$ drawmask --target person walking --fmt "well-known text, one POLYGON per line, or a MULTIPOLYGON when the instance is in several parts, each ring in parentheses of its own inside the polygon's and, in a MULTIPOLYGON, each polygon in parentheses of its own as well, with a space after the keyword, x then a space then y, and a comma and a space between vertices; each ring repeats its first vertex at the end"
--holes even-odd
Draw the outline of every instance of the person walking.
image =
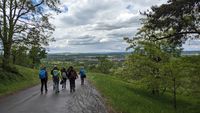
POLYGON ((48 74, 46 70, 46 67, 44 67, 40 69, 39 73, 39 77, 41 81, 41 94, 43 94, 43 88, 45 85, 45 93, 47 93, 48 89, 47 88, 48 74))
POLYGON ((70 83, 70 92, 75 92, 75 81, 78 77, 77 73, 76 72, 71 65, 68 70, 68 76, 70 83))
POLYGON ((54 85, 53 83, 53 90, 56 92, 54 93, 59 93, 59 81, 61 77, 61 73, 57 67, 56 65, 51 72, 52 77, 54 85))
POLYGON ((81 85, 84 85, 84 80, 86 77, 85 71, 84 67, 81 67, 79 73, 81 80, 81 85))
POLYGON ((65 68, 64 67, 61 69, 62 81, 61 79, 62 89, 66 89, 66 84, 67 76, 67 72, 65 68))

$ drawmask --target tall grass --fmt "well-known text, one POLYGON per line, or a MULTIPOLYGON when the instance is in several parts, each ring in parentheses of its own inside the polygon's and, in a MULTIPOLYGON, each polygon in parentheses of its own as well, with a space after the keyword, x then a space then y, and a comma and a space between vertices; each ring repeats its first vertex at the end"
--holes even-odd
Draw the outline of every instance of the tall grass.
POLYGON ((128 83, 118 78, 107 75, 95 73, 90 73, 88 77, 89 79, 97 88, 106 99, 107 103, 112 106, 115 110, 116 111, 120 113, 200 113, 200 103, 195 99, 191 97, 188 97, 178 96, 178 106, 177 110, 174 110, 172 104, 172 100, 171 95, 155 96, 150 94, 149 92, 135 84, 131 83, 128 83))

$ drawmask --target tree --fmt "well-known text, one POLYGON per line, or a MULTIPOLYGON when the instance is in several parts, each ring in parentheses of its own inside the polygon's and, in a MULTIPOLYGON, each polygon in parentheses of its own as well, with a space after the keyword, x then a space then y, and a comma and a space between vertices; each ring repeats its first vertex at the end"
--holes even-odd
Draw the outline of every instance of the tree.
POLYGON ((9 66, 11 53, 11 48, 14 43, 28 41, 27 39, 28 39, 27 35, 31 28, 36 28, 44 34, 53 30, 53 26, 49 23, 48 18, 51 15, 46 12, 45 11, 43 7, 47 7, 52 10, 59 12, 58 5, 60 2, 60 0, 4 0, 0 1, 0 36, 1 42, 2 40, 4 54, 3 59, 3 68, 5 68, 9 66))
POLYGON ((136 44, 138 40, 145 40, 158 41, 163 40, 168 44, 175 48, 177 47, 181 47, 184 42, 189 38, 199 38, 200 34, 200 14, 199 16, 200 10, 200 4, 199 0, 168 0, 168 4, 163 4, 160 6, 152 6, 151 9, 146 11, 142 13, 140 13, 146 17, 146 18, 141 19, 142 21, 142 25, 144 25, 140 28, 138 33, 132 38, 134 39, 130 39, 126 37, 127 42, 131 43, 129 48, 132 48, 136 44))
POLYGON ((102 57, 99 57, 97 58, 99 62, 98 67, 99 71, 106 74, 109 73, 110 69, 112 68, 113 64, 110 60, 108 60, 106 56, 102 57))
POLYGON ((152 6, 151 11, 143 12, 145 13, 142 14, 147 16, 147 18, 144 22, 143 27, 142 29, 146 29, 151 30, 148 32, 153 32, 148 37, 152 40, 157 40, 166 39, 170 42, 175 44, 179 44, 183 42, 190 36, 199 38, 200 32, 200 14, 199 16, 200 8, 200 4, 199 0, 168 0, 168 3, 160 6, 152 6), (159 34, 160 35, 155 35, 155 34, 159 34))
POLYGON ((163 66, 162 64, 161 71, 163 76, 165 76, 165 78, 168 84, 167 85, 168 88, 171 89, 172 89, 173 99, 173 105, 175 109, 177 108, 177 104, 176 100, 177 94, 177 89, 180 87, 184 87, 184 89, 187 89, 187 84, 190 84, 189 80, 188 82, 189 76, 191 72, 189 66, 190 68, 190 64, 186 62, 182 59, 181 58, 177 58, 171 57, 168 63, 167 61, 163 66))
POLYGON ((35 65, 35 64, 39 64, 41 59, 44 58, 46 58, 47 54, 45 48, 39 47, 34 47, 34 46, 30 49, 29 53, 29 57, 32 61, 32 66, 34 69, 35 65))
POLYGON ((161 49, 162 45, 157 44, 153 42, 143 41, 144 42, 139 42, 137 48, 136 47, 132 55, 129 55, 129 56, 125 65, 125 72, 124 70, 125 75, 128 75, 132 77, 132 79, 141 81, 148 86, 148 87, 152 92, 152 94, 160 94, 161 89, 162 90, 162 94, 164 93, 166 89, 165 82, 166 82, 164 78, 160 72, 160 68, 164 63, 168 62, 170 55, 161 49))
POLYGON ((30 67, 31 60, 30 59, 27 54, 28 54, 29 50, 29 48, 24 45, 18 45, 14 44, 12 47, 11 54, 12 52, 12 60, 13 64, 15 64, 23 66, 30 67))

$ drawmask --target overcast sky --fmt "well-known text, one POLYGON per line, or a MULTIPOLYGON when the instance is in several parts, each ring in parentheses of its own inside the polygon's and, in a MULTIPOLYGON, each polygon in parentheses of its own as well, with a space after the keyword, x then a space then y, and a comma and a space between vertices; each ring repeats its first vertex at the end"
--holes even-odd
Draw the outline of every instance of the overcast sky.
MULTIPOLYGON (((124 37, 133 37, 137 30, 140 26, 140 18, 142 18, 139 13, 148 9, 153 5, 159 5, 166 2, 168 0, 62 0, 62 11, 64 12, 58 15, 54 14, 54 19, 51 19, 51 22, 55 25, 56 29, 53 35, 57 41, 49 44, 51 45, 48 48, 50 53, 71 52, 79 53, 94 52, 122 52, 126 50, 127 45, 123 38, 124 37)), ((195 44, 191 46, 192 40, 188 45, 184 46, 188 49, 196 47, 197 48, 195 44)))

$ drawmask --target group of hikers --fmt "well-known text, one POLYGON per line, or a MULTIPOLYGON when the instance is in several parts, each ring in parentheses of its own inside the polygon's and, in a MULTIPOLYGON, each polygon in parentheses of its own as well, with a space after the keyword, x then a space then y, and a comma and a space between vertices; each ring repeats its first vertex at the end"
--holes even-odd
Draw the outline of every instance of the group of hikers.
MULTIPOLYGON (((63 67, 60 71, 59 68, 55 65, 53 69, 51 70, 51 74, 53 82, 53 91, 54 89, 55 93, 59 93, 59 85, 60 83, 62 85, 62 89, 66 89, 66 84, 67 80, 69 80, 70 86, 70 93, 75 92, 75 81, 78 77, 78 75, 74 68, 71 65, 67 70, 63 67)), ((43 87, 45 87, 45 92, 46 94, 48 90, 47 87, 48 77, 48 73, 45 66, 44 66, 40 69, 39 73, 39 77, 41 81, 41 94, 43 94, 43 87)), ((84 85, 84 80, 86 77, 85 71, 83 66, 82 68, 81 66, 79 73, 81 80, 81 85, 84 85)))

